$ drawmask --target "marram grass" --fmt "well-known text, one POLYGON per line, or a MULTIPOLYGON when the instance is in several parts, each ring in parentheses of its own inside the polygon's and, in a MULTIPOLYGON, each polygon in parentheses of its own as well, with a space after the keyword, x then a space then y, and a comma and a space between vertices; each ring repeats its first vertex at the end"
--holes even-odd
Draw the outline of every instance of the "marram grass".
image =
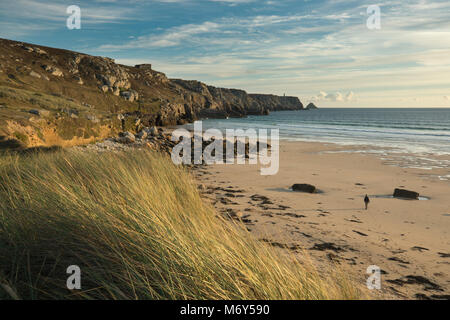
POLYGON ((239 224, 224 220, 202 201, 190 174, 182 168, 173 166, 169 158, 149 152, 107 153, 102 154, 71 150, 22 156, 0 156, 0 298, 5 299, 358 299, 362 293, 343 275, 325 276, 290 256, 281 254, 271 247, 255 239, 239 224), (70 291, 66 287, 66 268, 72 264, 81 267, 81 290, 70 291))

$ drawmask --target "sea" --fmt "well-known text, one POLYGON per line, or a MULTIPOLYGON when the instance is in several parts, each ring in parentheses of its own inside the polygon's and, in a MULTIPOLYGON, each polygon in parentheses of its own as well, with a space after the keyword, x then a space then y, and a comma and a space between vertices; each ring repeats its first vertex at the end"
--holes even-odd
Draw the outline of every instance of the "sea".
MULTIPOLYGON (((397 165, 429 170, 435 168, 450 169, 450 108, 323 108, 312 110, 287 111, 273 112, 267 116, 250 116, 246 118, 212 119, 203 120, 203 129, 214 128, 223 130, 228 129, 279 129, 280 140, 319 142, 350 146, 361 146, 359 152, 376 153, 383 157, 385 161, 397 165)), ((450 170, 447 175, 440 176, 441 180, 450 180, 450 170)), ((358 152, 357 148, 352 148, 350 152, 358 152)))

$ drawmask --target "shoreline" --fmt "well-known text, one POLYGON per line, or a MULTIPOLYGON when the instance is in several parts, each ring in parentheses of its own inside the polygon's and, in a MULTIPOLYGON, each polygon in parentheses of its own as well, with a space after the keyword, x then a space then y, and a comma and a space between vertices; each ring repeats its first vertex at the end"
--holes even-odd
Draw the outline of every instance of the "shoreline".
MULTIPOLYGON (((382 291, 374 293, 384 298, 404 298, 411 299, 448 297, 450 290, 449 258, 450 248, 448 233, 450 222, 449 182, 432 177, 449 171, 445 169, 425 170, 395 166, 371 153, 355 153, 357 148, 328 143, 306 142, 292 142, 280 140, 280 172, 274 176, 260 176, 258 166, 242 165, 222 165, 204 166, 195 170, 195 175, 200 184, 204 198, 213 204, 217 211, 228 215, 240 217, 247 225, 248 229, 259 239, 280 247, 287 247, 297 254, 304 248, 323 270, 328 269, 335 264, 349 270, 349 274, 363 284, 367 280, 366 268, 376 264, 383 270, 382 281, 382 291), (410 201, 380 197, 390 195, 398 187, 414 190, 431 199, 428 201, 410 201), (324 192, 320 194, 293 193, 288 188, 296 183, 311 183, 324 192), (372 200, 368 211, 363 210, 363 197, 367 192, 372 200)), ((364 148, 373 149, 370 145, 364 148)))

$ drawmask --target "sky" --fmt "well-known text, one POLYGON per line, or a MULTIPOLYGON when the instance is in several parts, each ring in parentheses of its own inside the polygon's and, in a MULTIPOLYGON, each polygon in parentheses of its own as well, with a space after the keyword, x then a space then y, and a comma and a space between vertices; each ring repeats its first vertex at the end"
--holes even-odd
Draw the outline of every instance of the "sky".
POLYGON ((297 96, 305 103, 314 102, 320 107, 450 107, 450 1, 412 0, 368 1, 336 0, 82 0, 0 0, 0 37, 114 58, 116 62, 128 65, 151 63, 154 69, 166 73, 169 78, 195 79, 215 86, 243 89, 251 93, 266 93, 297 96), (69 30, 66 22, 70 15, 66 10, 69 5, 77 5, 81 10, 81 28, 69 30), (367 21, 372 21, 373 11, 368 12, 368 7, 375 5, 380 8, 380 29, 369 28, 367 21))

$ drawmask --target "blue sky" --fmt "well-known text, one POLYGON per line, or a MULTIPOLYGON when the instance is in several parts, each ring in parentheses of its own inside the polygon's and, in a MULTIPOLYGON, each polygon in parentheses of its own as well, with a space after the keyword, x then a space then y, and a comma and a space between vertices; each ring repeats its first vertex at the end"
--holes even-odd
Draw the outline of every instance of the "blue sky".
POLYGON ((0 2, 0 37, 111 57, 124 64, 152 63, 156 70, 165 72, 169 77, 200 80, 212 85, 245 89, 249 92, 283 94, 299 96, 304 102, 315 101, 321 107, 450 107, 450 2, 425 0, 387 1, 299 0, 260 1, 254 0, 162 0, 158 1, 130 0, 73 0, 67 1, 13 0, 0 2), (66 26, 68 5, 78 5, 81 9, 81 30, 68 30, 66 26), (378 5, 381 9, 381 30, 369 30, 366 25, 368 5, 378 5))

